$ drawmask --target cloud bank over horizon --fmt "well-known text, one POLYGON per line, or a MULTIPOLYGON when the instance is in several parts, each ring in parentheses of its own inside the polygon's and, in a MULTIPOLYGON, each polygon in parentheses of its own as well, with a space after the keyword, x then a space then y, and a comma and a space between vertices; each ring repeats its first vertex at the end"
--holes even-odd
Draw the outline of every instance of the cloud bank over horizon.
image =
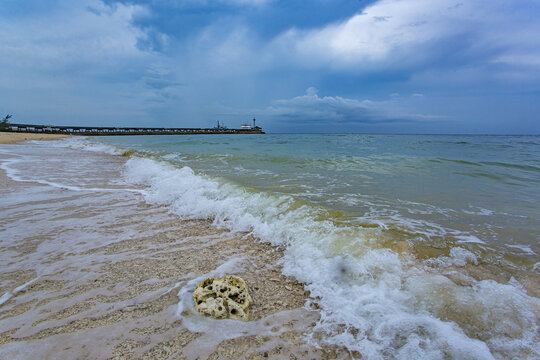
POLYGON ((275 132, 348 132, 459 133, 540 133, 540 46, 536 34, 540 33, 540 1, 514 2, 495 0, 487 4, 481 1, 427 0, 334 1, 290 2, 274 0, 167 1, 33 0, 19 1, 8 0, 0 4, 0 113, 14 113, 13 122, 134 126, 213 126, 218 119, 233 128, 254 115, 265 129, 275 132))

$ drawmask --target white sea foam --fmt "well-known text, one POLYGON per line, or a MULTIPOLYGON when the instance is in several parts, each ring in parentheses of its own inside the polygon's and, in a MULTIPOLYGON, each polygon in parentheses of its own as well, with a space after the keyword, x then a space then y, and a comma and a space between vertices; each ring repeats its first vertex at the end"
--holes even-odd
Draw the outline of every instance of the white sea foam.
POLYGON ((458 239, 458 243, 469 243, 484 244, 486 243, 474 235, 468 234, 458 233, 454 232, 452 235, 457 239, 458 239))
POLYGON ((77 136, 49 142, 49 145, 53 147, 65 147, 82 150, 100 153, 104 153, 112 155, 122 155, 125 151, 124 149, 111 145, 106 144, 94 141, 90 138, 77 136))
MULTIPOLYGON (((27 165, 30 163, 35 164, 36 160, 35 156, 26 156, 18 154, 16 155, 6 152, 14 157, 5 159, 0 164, 0 169, 4 170, 9 178, 15 181, 22 182, 32 182, 60 189, 64 189, 73 191, 108 192, 124 191, 140 193, 144 193, 144 190, 139 189, 114 187, 116 188, 108 188, 88 186, 82 186, 75 184, 70 184, 62 182, 51 181, 50 179, 46 179, 43 175, 34 172, 30 173, 26 171, 20 171, 17 167, 18 164, 27 165)), ((52 141, 49 143, 56 145, 57 141, 52 141)), ((69 175, 62 179, 69 179, 69 175)))
MULTIPOLYGON (((359 228, 338 226, 327 220, 317 220, 326 210, 300 203, 290 196, 247 192, 240 187, 198 175, 189 167, 177 168, 145 158, 134 157, 127 161, 125 176, 129 181, 150 186, 145 196, 147 201, 166 205, 181 218, 211 218, 216 226, 236 231, 249 231, 262 240, 286 248, 283 260, 283 272, 303 282, 320 308, 321 317, 315 329, 315 333, 323 333, 322 343, 337 344, 359 352, 367 359, 392 358, 453 358, 486 359, 514 356, 535 358, 540 355, 537 334, 535 311, 540 308, 538 299, 529 297, 517 286, 500 284, 490 281, 481 281, 471 288, 456 285, 444 276, 423 270, 422 266, 402 263, 397 255, 388 249, 372 248, 372 239, 359 228), (475 315, 473 322, 461 321, 459 317, 445 317, 449 305, 458 314, 469 311, 475 315)), ((477 262, 476 256, 466 249, 456 248, 451 251, 448 259, 455 265, 477 262)), ((184 298, 182 290, 188 291, 193 284, 180 290, 179 297, 184 298)), ((184 311, 186 304, 181 301, 179 312, 184 311)))
POLYGON ((520 250, 525 253, 529 255, 535 255, 535 253, 529 246, 517 244, 506 244, 507 247, 520 250))
POLYGON ((463 213, 471 215, 488 216, 495 214, 495 212, 491 210, 480 207, 475 207, 471 205, 469 205, 469 209, 472 209, 470 210, 463 210, 462 209, 463 213))
POLYGON ((435 258, 430 258, 423 262, 427 265, 438 268, 448 267, 451 266, 462 267, 469 263, 476 265, 478 264, 477 256, 470 251, 460 247, 455 247, 450 250, 450 256, 442 256, 435 258))
POLYGON ((0 306, 9 300, 19 292, 27 287, 39 279, 39 276, 35 278, 27 282, 22 285, 17 287, 11 291, 6 292, 1 298, 0 296, 0 306))

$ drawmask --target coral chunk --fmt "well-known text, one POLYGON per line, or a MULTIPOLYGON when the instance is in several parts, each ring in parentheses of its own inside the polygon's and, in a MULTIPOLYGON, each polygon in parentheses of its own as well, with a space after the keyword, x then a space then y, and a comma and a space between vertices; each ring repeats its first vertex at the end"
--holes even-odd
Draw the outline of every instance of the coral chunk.
POLYGON ((226 318, 238 320, 247 321, 249 316, 249 307, 252 301, 248 288, 244 280, 237 276, 230 275, 219 278, 207 278, 198 284, 193 294, 193 299, 195 303, 195 310, 203 315, 219 319, 224 319, 226 318))

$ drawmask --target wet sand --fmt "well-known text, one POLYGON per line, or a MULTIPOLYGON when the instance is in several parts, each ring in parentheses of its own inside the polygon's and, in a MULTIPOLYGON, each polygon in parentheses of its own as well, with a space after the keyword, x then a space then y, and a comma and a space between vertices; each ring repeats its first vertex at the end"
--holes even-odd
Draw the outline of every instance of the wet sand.
POLYGON ((48 134, 26 133, 18 133, 4 132, 0 132, 0 144, 13 144, 24 141, 31 140, 55 140, 65 138, 70 135, 54 134, 48 134))
MULTIPOLYGON (((282 250, 262 243, 245 233, 234 233, 214 227, 210 219, 182 220, 167 212, 165 208, 145 203, 139 193, 124 191, 110 193, 75 191, 29 181, 13 181, 0 169, 0 196, 5 200, 0 207, 0 256, 4 264, 0 277, 0 329, 0 358, 87 359, 181 359, 350 358, 350 353, 336 348, 318 349, 309 343, 307 336, 317 336, 313 328, 319 316, 317 310, 304 308, 309 295, 300 283, 282 275, 279 260, 283 255, 282 250), (229 272, 245 279, 254 301, 250 310, 250 322, 203 318, 188 307, 178 314, 179 301, 189 302, 194 280, 213 271, 223 264, 232 264, 233 271, 229 272), (183 299, 178 298, 179 291, 188 295, 183 299)), ((91 155, 107 166, 93 182, 122 176, 120 170, 125 159, 117 156, 91 155)), ((0 162, 10 161, 10 155, 0 155, 0 162)))

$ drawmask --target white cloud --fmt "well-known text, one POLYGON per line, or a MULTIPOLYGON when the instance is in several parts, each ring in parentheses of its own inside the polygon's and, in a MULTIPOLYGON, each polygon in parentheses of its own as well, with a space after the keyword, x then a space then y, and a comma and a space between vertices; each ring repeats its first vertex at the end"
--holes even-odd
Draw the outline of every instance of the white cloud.
POLYGON ((8 63, 12 66, 51 69, 58 69, 78 64, 91 64, 101 67, 108 66, 116 61, 126 59, 131 61, 152 56, 149 52, 141 50, 137 45, 139 41, 146 39, 148 35, 144 30, 132 25, 134 17, 145 15, 147 11, 143 6, 117 4, 113 6, 109 6, 98 0, 88 0, 81 4, 81 2, 64 4, 61 8, 52 10, 48 13, 40 15, 31 19, 21 18, 4 19, 0 24, 0 42, 3 52, 10 56, 2 56, 0 62, 8 63))
POLYGON ((540 52, 536 53, 517 53, 505 54, 494 59, 493 63, 500 63, 512 65, 526 66, 540 69, 540 52))
POLYGON ((358 66, 373 66, 380 62, 397 62, 410 63, 412 59, 408 56, 413 48, 430 45, 444 37, 450 31, 449 20, 453 18, 459 18, 461 14, 451 14, 464 11, 460 9, 444 9, 454 1, 412 0, 405 1, 393 0, 382 0, 368 7, 361 13, 353 16, 345 21, 319 29, 304 31, 293 29, 282 35, 278 42, 281 45, 293 50, 303 61, 340 68, 348 68, 358 66))
POLYGON ((266 116, 288 118, 297 118, 312 122, 320 121, 325 122, 348 121, 361 118, 365 121, 372 121, 374 116, 372 109, 374 102, 367 100, 361 101, 354 99, 349 99, 338 96, 333 97, 329 96, 319 97, 317 88, 309 87, 304 95, 299 96, 289 99, 282 99, 274 101, 272 105, 261 112, 266 116))
POLYGON ((361 100, 346 98, 339 96, 327 96, 319 97, 317 88, 309 87, 304 95, 299 96, 288 99, 275 100, 272 105, 263 110, 255 111, 269 117, 274 117, 288 119, 298 119, 302 121, 313 123, 315 122, 326 123, 378 123, 402 121, 414 121, 438 119, 439 116, 423 114, 411 113, 402 108, 396 100, 392 101, 383 101, 361 100))
POLYGON ((275 0, 173 0, 173 4, 180 7, 194 7, 198 8, 201 7, 205 7, 213 5, 220 4, 232 6, 245 6, 256 7, 268 4, 275 0))
MULTIPOLYGON (((261 66, 256 51, 258 46, 247 27, 234 24, 228 25, 218 23, 207 27, 197 36, 189 42, 185 55, 191 56, 191 65, 201 70, 203 77, 210 75, 214 77, 229 76, 240 73, 246 74, 261 66)), ((186 60, 184 56, 182 61, 186 60)))
POLYGON ((527 9, 509 5, 507 1, 495 0, 488 2, 480 0, 470 0, 462 3, 456 0, 381 0, 365 8, 363 12, 355 15, 344 21, 328 25, 322 28, 306 30, 292 29, 284 33, 274 41, 273 47, 289 54, 289 58, 305 67, 328 67, 334 69, 351 71, 366 71, 389 68, 396 70, 418 65, 429 66, 449 58, 454 58, 454 62, 469 56, 475 61, 536 65, 539 64, 540 44, 537 40, 537 35, 540 31, 540 24, 535 17, 528 16, 527 9))
MULTIPOLYGON (((35 12, 28 16, 9 17, 0 15, 0 79, 0 102, 13 107, 8 111, 22 113, 32 102, 33 116, 48 112, 61 118, 67 102, 84 111, 72 111, 65 117, 77 116, 123 118, 131 122, 135 111, 142 120, 154 115, 156 119, 192 119, 194 127, 199 119, 211 119, 223 106, 278 118, 304 117, 318 122, 378 122, 437 118, 426 113, 442 111, 443 107, 430 106, 441 93, 456 93, 464 89, 472 93, 479 93, 501 79, 506 91, 511 80, 521 88, 524 82, 535 88, 540 75, 540 24, 521 2, 470 0, 461 4, 454 0, 380 0, 366 7, 362 13, 318 28, 286 30, 268 41, 268 23, 260 33, 258 26, 241 17, 235 7, 268 5, 272 0, 172 0, 165 2, 176 11, 185 11, 174 7, 231 6, 227 11, 215 11, 196 27, 183 24, 181 37, 159 32, 158 13, 164 10, 156 5, 156 13, 151 12, 152 6, 125 4, 106 5, 102 0, 61 1, 45 12, 35 12), (314 88, 309 88, 304 95, 292 97, 309 82, 339 87, 341 96, 323 96, 314 88), (387 101, 355 100, 351 94, 366 93, 375 85, 373 94, 385 97, 387 101), (424 100, 410 95, 419 91, 426 93, 424 100), (271 102, 267 99, 288 98, 271 102), (143 16, 150 21, 138 21, 143 16)), ((539 0, 530 0, 538 8, 539 0)))
MULTIPOLYGON (((160 62, 163 56, 150 49, 141 47, 140 42, 148 39, 149 32, 132 24, 137 17, 149 15, 148 10, 144 6, 117 4, 110 6, 98 0, 86 0, 82 2, 61 1, 56 7, 26 16, 12 17, 3 17, 0 26, 0 76, 3 80, 0 86, 1 100, 17 117, 17 121, 37 122, 54 115, 55 121, 72 124, 84 121, 118 121, 118 119, 143 120, 148 118, 147 103, 162 95, 170 97, 178 83, 170 76, 153 72, 152 65, 160 62)), ((154 31, 150 35, 159 41, 167 40, 154 31)))

